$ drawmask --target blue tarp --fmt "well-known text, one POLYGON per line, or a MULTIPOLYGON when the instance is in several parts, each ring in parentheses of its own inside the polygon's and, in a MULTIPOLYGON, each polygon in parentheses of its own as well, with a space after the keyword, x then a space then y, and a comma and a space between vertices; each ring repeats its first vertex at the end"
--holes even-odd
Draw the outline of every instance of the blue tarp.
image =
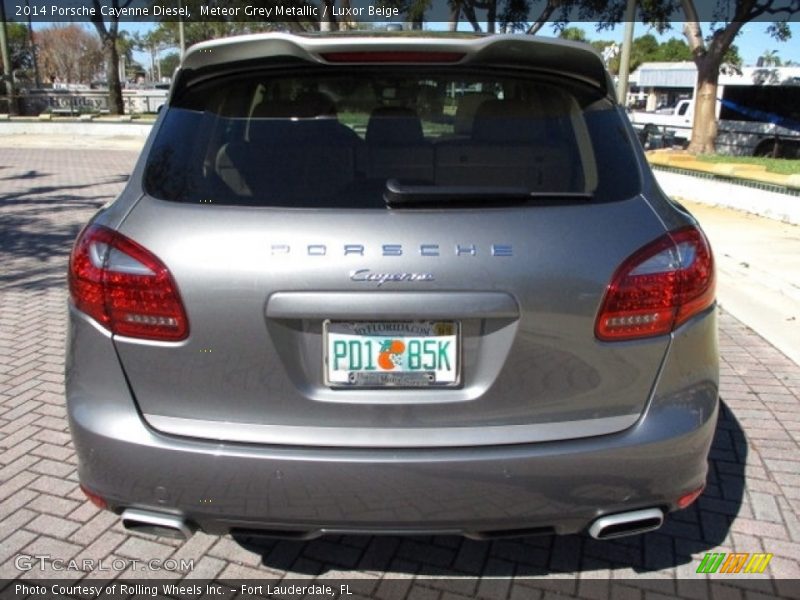
POLYGON ((800 132, 800 122, 787 118, 781 116, 777 114, 750 108, 739 104, 730 100, 720 99, 722 105, 734 111, 762 122, 766 122, 795 131, 800 132))

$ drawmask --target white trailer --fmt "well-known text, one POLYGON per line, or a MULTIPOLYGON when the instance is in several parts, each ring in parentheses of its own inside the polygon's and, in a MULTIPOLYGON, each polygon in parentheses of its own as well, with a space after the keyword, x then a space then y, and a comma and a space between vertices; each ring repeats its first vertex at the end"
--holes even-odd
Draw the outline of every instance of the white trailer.
MULTIPOLYGON (((722 154, 737 155, 800 157, 800 77, 790 77, 776 81, 774 74, 777 69, 750 69, 749 77, 740 77, 738 82, 721 84, 718 88, 716 111, 718 122, 717 150, 722 154), (773 74, 772 78, 764 76, 765 70, 773 74), (745 83, 749 79, 758 83, 745 83)), ((679 144, 687 144, 691 137, 694 114, 694 98, 678 101, 671 111, 634 111, 629 114, 631 121, 638 130, 648 132, 658 131, 679 144)))

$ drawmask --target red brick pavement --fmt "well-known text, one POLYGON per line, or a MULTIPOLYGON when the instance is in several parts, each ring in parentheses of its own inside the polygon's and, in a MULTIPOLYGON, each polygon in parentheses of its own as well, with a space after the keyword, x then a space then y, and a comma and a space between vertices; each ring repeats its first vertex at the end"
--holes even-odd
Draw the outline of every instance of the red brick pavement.
MULTIPOLYGON (((94 211, 119 191, 132 167, 136 153, 120 151, 0 148, 0 459, 0 578, 146 576, 173 577, 359 577, 361 595, 392 597, 400 589, 417 597, 534 597, 554 581, 566 578, 569 592, 591 598, 598 590, 580 581, 600 579, 614 583, 614 594, 639 598, 659 594, 698 597, 692 582, 700 558, 709 551, 773 552, 768 574, 751 583, 765 596, 792 595, 797 591, 782 579, 800 576, 800 409, 800 368, 729 315, 721 314, 722 396, 724 404, 712 453, 708 490, 692 508, 672 515, 658 533, 602 543, 585 536, 539 537, 481 543, 452 537, 333 537, 307 542, 276 541, 262 544, 255 550, 228 537, 218 538, 199 533, 185 543, 126 533, 114 515, 96 510, 78 490, 75 459, 65 418, 63 376, 66 256, 77 231, 94 211), (55 571, 52 563, 45 569, 18 570, 19 556, 49 555, 53 559, 103 560, 124 570, 55 571), (188 573, 176 571, 142 572, 139 561, 154 559, 194 560, 194 569, 188 573), (385 580, 401 578, 409 583, 382 593, 385 580)), ((742 580, 727 578, 724 585, 739 586, 742 580)))

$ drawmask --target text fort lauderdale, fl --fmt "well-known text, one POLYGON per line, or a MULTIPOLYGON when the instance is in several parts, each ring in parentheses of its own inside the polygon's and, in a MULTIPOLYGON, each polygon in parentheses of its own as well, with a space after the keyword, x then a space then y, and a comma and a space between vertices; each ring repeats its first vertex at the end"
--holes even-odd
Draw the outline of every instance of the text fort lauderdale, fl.
POLYGON ((161 594, 179 596, 220 596, 228 594, 230 591, 237 592, 242 596, 273 596, 314 596, 348 596, 353 595, 347 584, 335 586, 330 584, 307 584, 303 585, 291 584, 259 584, 253 585, 243 584, 237 589, 213 583, 185 585, 165 584, 161 585, 114 583, 103 585, 69 584, 53 584, 49 586, 36 584, 32 585, 17 583, 15 587, 15 593, 31 597, 52 595, 61 596, 87 595, 97 597, 116 594, 157 597, 161 594))

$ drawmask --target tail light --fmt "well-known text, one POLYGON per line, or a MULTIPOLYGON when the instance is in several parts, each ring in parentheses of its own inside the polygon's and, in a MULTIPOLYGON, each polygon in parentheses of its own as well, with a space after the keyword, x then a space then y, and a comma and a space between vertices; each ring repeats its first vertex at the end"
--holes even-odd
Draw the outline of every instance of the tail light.
POLYGON ((661 335, 670 332, 693 316, 712 305, 715 297, 715 286, 713 256, 706 238, 698 228, 690 226, 669 233, 637 251, 618 268, 609 284, 596 323, 595 331, 597 338, 606 341, 626 340, 661 335))
POLYGON ((685 509, 697 500, 703 493, 705 488, 705 484, 696 489, 692 491, 682 495, 676 502, 677 507, 680 509, 685 509))
POLYGON ((71 297, 76 307, 116 334, 145 339, 172 341, 184 339, 188 334, 188 322, 178 289, 167 267, 154 255, 140 245, 119 233, 105 227, 93 225, 83 231, 76 242, 70 258, 69 273, 69 284, 71 297))
POLYGON ((85 487, 82 483, 79 486, 81 490, 87 497, 93 505, 102 510, 104 510, 108 508, 107 502, 104 498, 85 487))

